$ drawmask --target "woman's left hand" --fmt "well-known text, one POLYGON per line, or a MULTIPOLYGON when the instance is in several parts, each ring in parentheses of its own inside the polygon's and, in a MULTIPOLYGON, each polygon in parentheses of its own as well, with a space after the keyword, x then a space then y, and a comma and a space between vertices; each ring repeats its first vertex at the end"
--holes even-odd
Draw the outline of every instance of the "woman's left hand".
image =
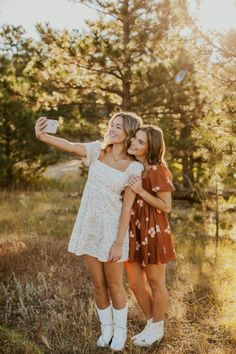
POLYGON ((138 194, 142 193, 143 189, 142 184, 142 178, 139 176, 131 176, 130 178, 129 176, 128 184, 131 189, 137 194, 138 194))
POLYGON ((120 258, 122 253, 122 247, 115 244, 114 243, 110 250, 109 255, 108 261, 111 262, 115 262, 119 261, 120 258))

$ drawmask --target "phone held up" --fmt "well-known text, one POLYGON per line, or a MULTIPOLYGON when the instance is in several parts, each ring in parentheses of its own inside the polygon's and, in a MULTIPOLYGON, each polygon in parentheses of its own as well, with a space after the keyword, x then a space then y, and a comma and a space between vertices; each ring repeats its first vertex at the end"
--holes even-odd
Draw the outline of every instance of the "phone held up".
POLYGON ((47 119, 47 123, 48 123, 46 127, 42 130, 46 133, 48 133, 55 134, 57 131, 57 127, 58 129, 59 124, 58 120, 51 119, 47 119))

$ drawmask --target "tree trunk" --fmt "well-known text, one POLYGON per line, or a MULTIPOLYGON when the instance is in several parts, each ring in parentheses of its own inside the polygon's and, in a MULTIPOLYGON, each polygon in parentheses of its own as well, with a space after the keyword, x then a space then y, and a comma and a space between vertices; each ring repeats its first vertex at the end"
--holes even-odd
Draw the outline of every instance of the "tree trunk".
POLYGON ((124 70, 122 82, 122 89, 123 93, 122 98, 122 109, 128 111, 126 110, 130 110, 131 106, 131 94, 130 90, 131 86, 131 78, 132 80, 131 73, 130 53, 128 47, 128 46, 130 39, 130 23, 129 4, 129 0, 124 0, 123 4, 123 38, 124 54, 125 58, 124 63, 124 70))
POLYGON ((11 158, 11 130, 9 126, 7 121, 4 118, 5 127, 4 131, 5 135, 5 149, 4 147, 5 153, 5 177, 3 182, 6 187, 11 186, 13 182, 13 162, 11 158))
MULTIPOLYGON (((193 155, 192 151, 185 148, 184 151, 184 156, 182 157, 183 173, 183 184, 184 188, 187 188, 192 184, 193 180, 193 155)), ((181 139, 183 142, 188 139, 191 133, 190 134, 190 130, 188 126, 186 126, 181 129, 181 139)))

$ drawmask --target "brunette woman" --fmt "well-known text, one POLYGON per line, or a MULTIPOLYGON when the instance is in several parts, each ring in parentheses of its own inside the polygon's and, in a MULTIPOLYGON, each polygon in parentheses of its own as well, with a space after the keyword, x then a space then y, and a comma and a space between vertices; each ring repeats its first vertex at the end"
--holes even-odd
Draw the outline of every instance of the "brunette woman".
POLYGON ((168 299, 168 294, 165 281, 166 264, 176 258, 170 226, 167 219, 167 214, 171 209, 171 193, 174 189, 172 182, 172 175, 168 168, 164 159, 165 147, 162 130, 157 127, 149 125, 139 128, 134 136, 131 140, 131 145, 127 152, 133 156, 144 165, 143 176, 131 176, 129 180, 129 185, 136 194, 136 197, 132 208, 129 233, 130 243, 129 262, 126 263, 130 285, 141 308, 145 316, 147 323, 143 331, 137 335, 133 337, 134 343, 139 346, 151 346, 154 342, 158 342, 162 339, 164 332, 164 317, 167 309, 168 299), (147 281, 149 285, 151 290, 147 286, 147 281))

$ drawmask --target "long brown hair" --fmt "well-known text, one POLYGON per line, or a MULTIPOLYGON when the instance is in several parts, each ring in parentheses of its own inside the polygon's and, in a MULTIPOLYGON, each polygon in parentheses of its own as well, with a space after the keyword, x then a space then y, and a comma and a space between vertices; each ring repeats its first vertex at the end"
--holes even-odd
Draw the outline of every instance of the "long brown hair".
MULTIPOLYGON (((122 117, 123 128, 125 132, 126 136, 124 143, 125 148, 126 152, 129 146, 130 146, 131 140, 137 130, 143 125, 143 121, 141 117, 135 113, 133 112, 125 112, 121 111, 113 115, 109 122, 108 127, 112 122, 112 121, 118 117, 122 117)), ((112 145, 109 141, 109 133, 107 132, 104 137, 103 148, 105 151, 109 146, 113 146, 112 145)))
POLYGON ((138 131, 142 131, 146 132, 147 136, 148 150, 147 157, 147 161, 149 165, 161 164, 166 165, 165 158, 164 160, 165 150, 165 143, 163 135, 163 131, 159 127, 152 125, 146 125, 144 126, 139 128, 138 131))

